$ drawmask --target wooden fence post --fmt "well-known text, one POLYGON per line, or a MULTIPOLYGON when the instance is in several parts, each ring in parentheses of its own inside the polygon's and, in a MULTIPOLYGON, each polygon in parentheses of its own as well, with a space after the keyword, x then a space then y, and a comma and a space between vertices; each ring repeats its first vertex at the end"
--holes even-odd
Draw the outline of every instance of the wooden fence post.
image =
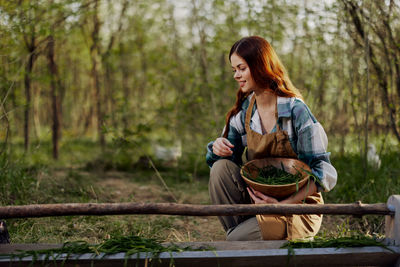
POLYGON ((395 215, 387 215, 385 218, 385 230, 386 240, 388 244, 393 245, 400 246, 400 195, 394 195, 390 196, 387 202, 388 208, 395 211, 395 215))

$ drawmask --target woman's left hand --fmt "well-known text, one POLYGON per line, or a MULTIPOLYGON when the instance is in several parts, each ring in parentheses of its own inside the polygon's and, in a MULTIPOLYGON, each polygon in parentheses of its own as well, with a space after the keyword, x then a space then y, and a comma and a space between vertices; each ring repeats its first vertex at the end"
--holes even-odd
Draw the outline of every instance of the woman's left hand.
POLYGON ((276 199, 272 197, 270 197, 264 194, 249 187, 247 187, 247 189, 251 198, 252 198, 256 205, 257 204, 276 204, 280 202, 276 199))

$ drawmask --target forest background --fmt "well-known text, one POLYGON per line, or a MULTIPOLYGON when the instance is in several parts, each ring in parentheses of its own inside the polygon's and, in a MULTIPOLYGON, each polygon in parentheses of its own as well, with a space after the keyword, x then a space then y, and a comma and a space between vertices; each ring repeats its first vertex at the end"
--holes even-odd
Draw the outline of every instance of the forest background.
MULTIPOLYGON (((234 1, 208 0, 65 0, 0 0, 0 90, 1 182, 0 201, 2 205, 60 202, 111 201, 133 200, 132 191, 120 198, 106 194, 107 187, 112 188, 116 180, 105 182, 104 174, 114 170, 113 176, 124 177, 126 183, 150 184, 153 189, 138 187, 140 191, 153 190, 160 178, 166 185, 156 192, 166 198, 154 199, 151 193, 141 201, 161 201, 196 202, 195 192, 201 192, 198 202, 209 203, 207 193, 208 167, 205 162, 206 144, 221 134, 226 113, 233 104, 238 86, 233 79, 228 57, 230 46, 243 36, 258 35, 267 39, 277 51, 295 86, 300 89, 306 102, 327 133, 332 160, 339 173, 338 185, 332 192, 325 194, 327 202, 344 203, 359 200, 371 203, 386 201, 389 195, 399 193, 400 87, 400 2, 392 0, 378 1, 247 0, 234 1), (367 163, 368 144, 374 144, 382 163, 379 169, 367 163), (157 154, 159 150, 175 155, 166 162, 157 154)), ((18 242, 62 241, 74 232, 85 234, 77 230, 88 226, 81 219, 69 218, 63 231, 55 226, 51 235, 44 225, 57 225, 59 219, 11 220, 11 231, 18 242)), ((101 224, 104 235, 89 236, 90 241, 110 235, 104 229, 112 231, 141 231, 147 235, 172 236, 158 234, 175 222, 156 218, 147 232, 133 223, 111 222, 115 227, 108 228, 101 224)), ((382 232, 382 221, 373 217, 375 223, 361 222, 364 232, 382 232)), ((190 240, 189 234, 180 234, 176 230, 175 239, 190 240)), ((92 233, 100 233, 95 226, 92 233)))

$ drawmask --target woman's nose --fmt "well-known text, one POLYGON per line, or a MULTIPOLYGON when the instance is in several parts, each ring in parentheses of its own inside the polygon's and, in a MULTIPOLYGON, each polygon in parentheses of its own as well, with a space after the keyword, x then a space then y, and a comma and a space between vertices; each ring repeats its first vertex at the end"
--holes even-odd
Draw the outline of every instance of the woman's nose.
POLYGON ((234 78, 236 79, 240 77, 241 76, 239 71, 236 71, 234 74, 234 78))

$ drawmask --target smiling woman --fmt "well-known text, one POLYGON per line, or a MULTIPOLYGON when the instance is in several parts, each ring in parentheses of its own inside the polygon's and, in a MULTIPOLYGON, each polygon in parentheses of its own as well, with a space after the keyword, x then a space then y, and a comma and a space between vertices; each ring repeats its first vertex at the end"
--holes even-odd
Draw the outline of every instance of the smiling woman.
POLYGON ((234 77, 238 82, 241 89, 244 93, 250 92, 251 88, 255 88, 255 83, 251 75, 249 67, 244 59, 239 56, 235 53, 231 55, 231 60, 232 68, 234 73, 234 77))
MULTIPOLYGON (((263 38, 256 36, 243 38, 235 43, 230 50, 229 57, 234 74, 234 78, 239 84, 236 102, 227 115, 223 135, 207 145, 207 162, 211 168, 210 176, 209 189, 211 199, 214 204, 237 204, 264 203, 287 204, 301 203, 304 199, 306 204, 322 204, 323 200, 320 191, 329 191, 336 185, 337 175, 335 168, 331 165, 327 148, 327 138, 324 130, 303 101, 300 93, 297 88, 293 86, 285 69, 270 44, 263 38), (301 160, 310 167, 314 178, 307 187, 303 187, 296 193, 279 199, 264 194, 246 186, 240 174, 239 166, 250 160, 263 158, 292 158, 301 160)), ((288 239, 303 238, 315 236, 319 229, 322 221, 322 215, 294 215, 290 216, 259 215, 255 217, 237 216, 221 216, 219 219, 227 233, 227 240, 288 239)))

